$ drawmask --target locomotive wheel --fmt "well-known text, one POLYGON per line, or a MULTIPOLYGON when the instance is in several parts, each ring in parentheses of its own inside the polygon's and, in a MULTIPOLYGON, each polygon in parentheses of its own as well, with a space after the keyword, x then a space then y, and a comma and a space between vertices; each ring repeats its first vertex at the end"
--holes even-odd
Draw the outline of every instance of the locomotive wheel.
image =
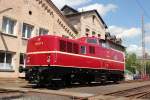
POLYGON ((114 80, 113 83, 118 84, 118 81, 116 80, 114 80))
POLYGON ((107 80, 107 76, 106 75, 102 75, 101 78, 101 84, 106 84, 107 80))
POLYGON ((40 88, 46 87, 44 86, 46 85, 42 83, 38 83, 38 85, 37 83, 35 87, 40 88))
POLYGON ((92 74, 89 74, 87 78, 87 82, 90 86, 92 83, 91 82, 93 81, 94 77, 92 74))
POLYGON ((65 86, 70 86, 71 85, 71 81, 70 74, 66 74, 68 75, 64 75, 62 80, 63 80, 64 87, 65 86))
POLYGON ((78 79, 78 81, 81 85, 85 85, 87 81, 86 78, 87 80, 85 73, 81 73, 83 74, 79 74, 78 79))
POLYGON ((63 80, 59 80, 55 81, 57 80, 52 80, 50 86, 53 87, 51 88, 56 90, 62 88, 65 86, 65 82, 63 80))
POLYGON ((85 85, 86 83, 86 81, 82 80, 81 80, 78 82, 82 85, 85 85))
POLYGON ((51 85, 50 85, 52 89, 57 90, 58 88, 58 87, 55 81, 51 81, 51 85))
POLYGON ((119 80, 119 79, 118 75, 114 75, 112 79, 113 83, 117 84, 119 80))
POLYGON ((64 82, 64 86, 70 86, 71 84, 70 80, 65 80, 64 82))

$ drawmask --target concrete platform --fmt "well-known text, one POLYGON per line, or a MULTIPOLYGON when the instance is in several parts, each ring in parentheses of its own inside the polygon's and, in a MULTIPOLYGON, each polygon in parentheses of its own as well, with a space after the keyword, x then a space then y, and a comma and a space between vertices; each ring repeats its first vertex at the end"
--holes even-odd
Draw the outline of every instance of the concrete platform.
MULTIPOLYGON (((27 92, 40 93, 44 94, 55 95, 55 99, 52 100, 57 100, 57 95, 58 96, 63 96, 71 98, 77 98, 82 100, 84 98, 90 98, 87 100, 135 100, 133 99, 124 98, 120 97, 105 96, 102 94, 108 94, 106 93, 114 92, 122 90, 124 90, 141 86, 148 85, 150 84, 150 81, 139 82, 131 83, 112 84, 106 85, 93 86, 79 87, 66 88, 58 90, 53 90, 44 88, 36 89, 29 87, 28 83, 24 80, 20 79, 0 79, 0 89, 14 90, 16 91, 27 92), (99 95, 95 97, 92 97, 96 95, 99 95)), ((61 100, 61 98, 59 99, 61 100)))
POLYGON ((117 97, 109 96, 99 95, 101 96, 89 98, 88 100, 146 100, 144 99, 134 99, 122 97, 117 97))

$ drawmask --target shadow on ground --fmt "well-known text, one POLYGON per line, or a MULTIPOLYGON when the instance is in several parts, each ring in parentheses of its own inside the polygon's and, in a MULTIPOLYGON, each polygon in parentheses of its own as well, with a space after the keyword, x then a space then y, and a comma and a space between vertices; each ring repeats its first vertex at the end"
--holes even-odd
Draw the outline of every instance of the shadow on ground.
POLYGON ((63 86, 58 84, 56 86, 56 84, 52 86, 53 85, 44 85, 38 86, 40 85, 29 84, 25 86, 22 86, 22 88, 27 88, 40 89, 47 89, 56 90, 68 88, 77 88, 86 87, 90 87, 103 86, 116 84, 120 84, 118 83, 108 82, 104 84, 100 83, 98 83, 92 82, 94 83, 86 84, 79 84, 77 83, 71 84, 67 86, 63 86))

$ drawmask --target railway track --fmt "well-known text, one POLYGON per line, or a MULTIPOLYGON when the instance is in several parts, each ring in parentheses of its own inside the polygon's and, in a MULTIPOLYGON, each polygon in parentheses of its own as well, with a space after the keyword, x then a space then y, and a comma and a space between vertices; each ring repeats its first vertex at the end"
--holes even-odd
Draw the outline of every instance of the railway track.
MULTIPOLYGON (((142 86, 134 88, 124 90, 108 93, 103 95, 105 96, 120 97, 125 97, 130 99, 128 100, 137 99, 145 99, 150 100, 150 85, 144 85, 146 86, 142 86)), ((79 100, 100 100, 100 97, 104 97, 102 96, 98 94, 98 95, 93 96, 88 98, 82 98, 79 100), (96 98, 98 99, 95 99, 96 98)))
POLYGON ((19 98, 24 96, 24 92, 12 90, 0 89, 0 100, 6 100, 19 98))
POLYGON ((132 80, 122 81, 118 82, 121 84, 128 83, 141 82, 150 81, 150 79, 145 80, 141 79, 137 79, 139 80, 132 80))
POLYGON ((106 94, 105 95, 115 96, 119 96, 133 98, 140 98, 145 95, 150 93, 150 85, 145 85, 147 86, 143 86, 130 89, 119 91, 106 94))

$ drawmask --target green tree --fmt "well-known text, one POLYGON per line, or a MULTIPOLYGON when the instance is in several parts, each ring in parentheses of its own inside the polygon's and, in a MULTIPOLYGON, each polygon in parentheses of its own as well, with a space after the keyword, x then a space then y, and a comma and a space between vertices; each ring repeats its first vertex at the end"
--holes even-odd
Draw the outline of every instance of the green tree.
POLYGON ((150 75, 150 61, 146 61, 146 73, 150 75))
POLYGON ((137 62, 137 57, 135 53, 130 53, 132 54, 126 53, 126 69, 132 72, 133 73, 135 73, 136 68, 134 67, 138 65, 137 62))

